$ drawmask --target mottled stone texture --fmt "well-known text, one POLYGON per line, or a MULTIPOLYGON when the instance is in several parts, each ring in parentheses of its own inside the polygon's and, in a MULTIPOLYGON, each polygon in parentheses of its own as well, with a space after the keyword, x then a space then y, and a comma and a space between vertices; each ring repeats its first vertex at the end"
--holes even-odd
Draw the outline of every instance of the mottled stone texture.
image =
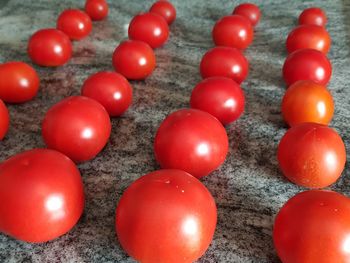
MULTIPOLYGON (((342 0, 304 1, 274 0, 256 1, 262 10, 262 20, 256 29, 254 42, 245 53, 250 62, 250 75, 242 86, 245 91, 247 103, 244 115, 235 123, 227 127, 230 143, 230 152, 224 165, 217 171, 202 180, 216 199, 218 210, 218 224, 214 239, 209 249, 199 262, 277 262, 271 238, 273 217, 286 200, 303 189, 288 182, 277 168, 276 147, 286 128, 281 116, 280 104, 285 88, 281 75, 281 69, 286 53, 284 44, 287 34, 296 24, 296 18, 304 8, 316 5, 326 9, 329 19, 328 28, 333 40, 329 56, 333 64, 333 76, 329 86, 334 98, 336 107, 334 119, 331 124, 342 136, 350 150, 350 90, 348 86, 350 73, 349 43, 350 39, 350 1, 342 0)), ((174 110, 188 106, 191 90, 200 79, 198 67, 202 54, 213 46, 210 33, 215 21, 223 15, 230 14, 238 1, 185 0, 173 0, 178 12, 178 18, 171 28, 170 40, 164 47, 156 50, 157 67, 153 75, 145 81, 133 82, 134 94, 134 104, 123 117, 112 120, 113 129, 110 141, 102 153, 92 161, 79 165, 85 185, 86 197, 86 206, 84 214, 75 228, 66 235, 54 241, 38 245, 22 243, 0 234, 0 262, 99 262, 134 262, 121 249, 115 237, 114 225, 116 204, 126 187, 133 181, 142 175, 158 168, 153 155, 152 145, 156 129, 164 117, 174 110)), ((83 81, 89 75, 100 70, 111 70, 111 54, 119 42, 127 37, 127 25, 133 15, 150 7, 153 1, 129 0, 111 1, 108 20, 94 23, 92 34, 85 40, 74 43, 74 58, 66 65, 55 69, 36 67, 41 77, 40 93, 33 101, 20 105, 10 105, 11 127, 6 139, 0 143, 0 161, 21 151, 37 147, 44 147, 40 132, 40 124, 44 114, 49 107, 66 96, 78 94, 83 81)), ((40 28, 55 26, 55 19, 62 10, 71 7, 81 8, 84 4, 82 0, 62 0, 58 1, 42 0, 31 1, 15 0, 1 0, 0 5, 0 62, 19 60, 30 62, 26 54, 27 37, 40 28)), ((347 165, 342 178, 330 188, 350 195, 350 173, 347 165)))

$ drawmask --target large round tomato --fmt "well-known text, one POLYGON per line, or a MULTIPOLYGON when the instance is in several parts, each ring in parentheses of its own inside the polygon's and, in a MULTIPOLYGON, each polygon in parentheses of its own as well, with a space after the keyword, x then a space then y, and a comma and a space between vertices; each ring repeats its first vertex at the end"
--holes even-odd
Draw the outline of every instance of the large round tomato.
POLYGON ((0 140, 2 140, 5 136, 7 133, 9 127, 10 117, 9 119, 9 114, 8 110, 6 106, 0 98, 0 140))
POLYGON ((243 55, 241 51, 235 48, 227 47, 215 47, 206 52, 201 61, 200 66, 200 71, 203 78, 214 77, 219 76, 231 78, 239 84, 244 80, 245 80, 248 74, 248 62, 244 55, 243 55))
POLYGON ((343 263, 349 262, 350 246, 350 200, 345 196, 336 192, 331 191, 314 190, 302 192, 296 195, 287 202, 280 210, 275 220, 273 234, 274 243, 278 255, 283 263, 343 263))
POLYGON ((288 86, 299 80, 311 80, 319 84, 323 85, 327 85, 331 77, 332 71, 332 67, 330 62, 326 56, 321 52, 316 50, 310 49, 301 49, 295 51, 288 56, 283 66, 283 77, 287 85, 288 86))
POLYGON ((34 68, 23 62, 8 62, 6 63, 0 64, 0 99, 6 102, 11 103, 22 103, 30 100, 34 98, 38 92, 39 86, 40 81, 38 75, 34 69, 34 68))
POLYGON ((183 171, 169 169, 156 171, 143 176, 130 185, 124 193, 121 198, 116 211, 116 230, 119 241, 128 254, 140 262, 165 263, 191 263, 203 255, 211 242, 215 230, 217 218, 217 214, 215 202, 210 193, 203 184, 191 175, 183 171))
POLYGON ((198 178, 202 177, 207 175, 219 167, 225 160, 228 150, 228 140, 226 131, 220 122, 210 114, 196 109, 183 109, 174 112, 167 116, 158 129, 155 139, 154 146, 155 155, 156 159, 162 168, 170 168, 183 170, 198 178))
POLYGON ((291 181, 301 186, 312 188, 321 188, 329 186, 333 183, 340 177, 345 165, 346 159, 346 153, 344 143, 336 131, 329 127, 321 124, 311 123, 304 123, 293 127, 288 130, 281 140, 278 147, 278 157, 279 165, 284 175, 291 181))
POLYGON ((320 8, 315 7, 311 7, 304 10, 302 12, 299 17, 298 22, 299 20, 299 24, 308 24, 321 26, 325 26, 327 22, 327 18, 325 12, 320 8))
POLYGON ((83 212, 84 204, 84 197, 83 184, 79 171, 73 162, 66 156, 56 151, 47 149, 36 149, 23 152, 12 157, 0 164, 0 231, 17 239, 29 242, 45 242, 56 238, 68 232, 77 222, 83 212))
POLYGON ((233 14, 236 15, 240 15, 245 17, 250 21, 253 26, 257 25, 260 19, 261 13, 259 8, 257 5, 250 3, 241 3, 243 4, 239 4, 233 11, 233 14))
POLYGON ((68 37, 73 40, 79 40, 89 35, 92 29, 92 22, 89 16, 84 12, 80 10, 76 9, 67 9, 60 14, 57 21, 57 28, 67 34, 68 37))
POLYGON ((239 85, 236 82, 229 78, 221 77, 211 77, 213 78, 208 78, 202 81, 196 85, 192 92, 190 102, 191 108, 193 108, 208 112, 218 119, 224 125, 234 121, 240 117, 244 110, 245 99, 243 91, 239 85))
POLYGON ((87 161, 93 158, 103 149, 107 142, 111 131, 111 125, 109 115, 102 105, 96 101, 87 97, 79 96, 73 96, 62 100, 50 108, 46 114, 42 126, 42 133, 44 140, 48 147, 59 151, 65 154, 73 160, 77 162, 87 161))
POLYGON ((108 4, 106 0, 87 0, 85 6, 85 12, 89 15, 92 20, 97 21, 102 20, 107 17, 109 10, 108 4))
POLYGON ((176 10, 175 8, 169 1, 165 0, 158 0, 151 6, 150 11, 150 12, 155 13, 162 16, 167 22, 169 25, 172 24, 176 17, 176 10))
POLYGON ((301 123, 307 122, 311 122, 323 124, 328 125, 331 120, 333 116, 334 109, 334 105, 332 96, 329 91, 325 87, 314 82, 309 80, 295 82, 289 87, 286 92, 283 98, 282 103, 282 113, 285 120, 290 126, 294 126, 301 123))

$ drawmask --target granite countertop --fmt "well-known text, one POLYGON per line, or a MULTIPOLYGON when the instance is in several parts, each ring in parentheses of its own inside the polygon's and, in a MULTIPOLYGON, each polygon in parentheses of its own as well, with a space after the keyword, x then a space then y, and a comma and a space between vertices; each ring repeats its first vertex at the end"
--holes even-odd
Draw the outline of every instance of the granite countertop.
MULTIPOLYGON (((262 19, 256 30, 254 42, 245 53, 250 62, 250 74, 242 86, 245 91, 247 103, 244 115, 227 129, 230 142, 230 152, 225 163, 221 168, 202 180, 214 196, 218 207, 218 223, 213 242, 206 253, 198 262, 279 262, 275 254, 271 238, 273 219, 280 207, 292 196, 303 189, 288 182, 279 171, 276 156, 278 142, 286 130, 280 111, 280 104, 285 88, 281 75, 281 69, 286 53, 284 45, 287 34, 296 24, 296 18, 304 8, 316 5, 326 10, 329 20, 327 27, 333 39, 332 47, 329 56, 333 64, 333 76, 329 86, 335 101, 335 114, 331 124, 341 135, 346 144, 348 160, 350 145, 350 88, 348 83, 350 70, 350 1, 344 0, 303 1, 275 0, 257 1, 262 11, 262 19)), ((85 184, 86 204, 83 216, 71 232, 51 242, 37 245, 20 242, 0 234, 0 262, 70 262, 134 262, 121 249, 116 239, 114 227, 115 210, 117 202, 128 185, 143 174, 158 169, 153 153, 153 140, 157 127, 167 114, 179 108, 188 107, 191 90, 200 79, 198 67, 202 55, 213 46, 210 33, 215 21, 224 15, 230 14, 238 1, 189 0, 172 0, 179 14, 176 21, 171 27, 170 41, 163 47, 156 50, 157 68, 147 81, 131 82, 134 89, 134 103, 123 117, 112 120, 113 128, 111 138, 105 150, 94 159, 79 166, 85 184)), ((119 0, 110 2, 110 15, 106 21, 94 23, 93 32, 88 38, 74 44, 74 57, 67 65, 57 68, 37 68, 41 78, 40 92, 34 100, 21 105, 10 105, 11 125, 8 135, 0 144, 0 161, 27 149, 44 146, 41 136, 41 120, 49 107, 65 97, 79 94, 82 83, 90 74, 100 70, 112 70, 111 61, 112 52, 119 42, 127 37, 127 26, 133 15, 150 7, 154 0, 119 0)), ((26 47, 29 36, 38 29, 55 26, 55 19, 63 9, 83 7, 84 1, 68 0, 53 1, 47 0, 28 1, 16 0, 0 0, 0 62, 15 60, 30 62, 26 54, 26 47)), ((331 189, 350 195, 350 171, 347 165, 341 178, 331 189)))

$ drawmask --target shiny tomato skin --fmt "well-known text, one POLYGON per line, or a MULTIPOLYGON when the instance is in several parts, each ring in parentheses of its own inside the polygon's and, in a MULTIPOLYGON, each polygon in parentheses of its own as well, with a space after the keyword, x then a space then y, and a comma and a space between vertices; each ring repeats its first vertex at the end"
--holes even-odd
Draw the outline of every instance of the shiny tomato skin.
POLYGON ((0 98, 0 142, 6 135, 9 127, 10 119, 8 110, 6 106, 0 98))
POLYGON ((48 148, 54 149, 63 153, 76 162, 81 162, 89 160, 95 157, 105 146, 109 138, 111 130, 111 125, 109 115, 102 105, 96 101, 87 97, 81 96, 73 96, 64 99, 51 107, 46 114, 42 126, 42 132, 43 138, 48 148))
POLYGON ((287 85, 288 86, 299 80, 311 80, 321 85, 326 86, 329 81, 331 77, 332 71, 332 67, 330 62, 326 56, 321 52, 316 50, 310 49, 302 49, 292 52, 294 53, 289 54, 283 65, 283 77, 287 85))
POLYGON ((57 21, 57 29, 60 30, 66 34, 70 39, 75 40, 79 40, 89 35, 92 29, 92 22, 90 17, 84 12, 80 10, 76 9, 67 9, 60 14, 57 21))
POLYGON ((167 23, 165 19, 161 16, 155 13, 148 12, 146 13, 141 13, 135 16, 131 21, 128 30, 129 39, 134 40, 142 41, 148 44, 153 48, 159 47, 165 44, 168 39, 169 35, 169 28, 167 23))
POLYGON ((56 151, 47 149, 33 149, 13 156, 0 164, 0 231, 19 240, 37 243, 52 240, 66 233, 74 227, 83 212, 84 204, 84 192, 82 180, 79 171, 73 162, 66 156, 56 151))
POLYGON ((228 124, 238 119, 244 110, 245 100, 244 93, 240 86, 236 82, 229 78, 221 77, 214 77, 205 79, 196 85, 192 92, 190 102, 191 108, 198 109, 209 113, 215 117, 224 125, 228 124))
POLYGON ((38 75, 34 68, 27 64, 23 62, 7 62, 0 65, 0 99, 8 103, 22 103, 33 99, 36 95, 39 89, 40 80, 38 75))
POLYGON ((330 48, 331 44, 331 39, 326 29, 323 27, 315 25, 300 25, 292 30, 289 34, 287 38, 286 45, 287 50, 290 54, 296 50, 303 49, 314 49, 320 51, 325 54, 327 54, 330 48))
POLYGON ((156 14, 160 15, 167 21, 168 25, 172 24, 176 18, 176 10, 172 3, 166 0, 158 0, 152 5, 149 11, 156 14))
POLYGON ((291 181, 297 185, 312 188, 323 188, 332 184, 340 177, 345 165, 346 159, 346 152, 343 140, 334 129, 324 125, 315 123, 303 123, 289 129, 282 138, 278 147, 278 159, 280 168, 285 176, 291 181))
POLYGON ((82 95, 94 99, 100 103, 107 111, 111 117, 116 117, 121 115, 127 110, 130 105, 132 101, 132 89, 127 79, 120 74, 115 72, 102 71, 94 74, 89 77, 84 83, 81 92, 82 95))
POLYGON ((217 212, 215 202, 210 193, 203 184, 191 175, 181 170, 166 169, 156 171, 143 176, 130 185, 122 195, 116 211, 116 230, 119 241, 128 254, 139 262, 148 263, 191 263, 203 255, 211 242, 215 230, 217 219, 217 212))
POLYGON ((224 17, 217 21, 213 28, 212 34, 213 40, 216 46, 224 46, 236 48, 241 49, 245 49, 252 43, 253 39, 253 34, 254 34, 252 25, 248 19, 242 16, 238 15, 230 15, 224 17))
POLYGON ((54 67, 63 65, 68 62, 71 57, 72 53, 72 44, 69 38, 66 34, 59 30, 55 29, 41 29, 33 34, 30 39, 28 45, 28 54, 32 61, 36 64, 43 66, 54 67))
POLYGON ((169 114, 163 121, 157 131, 154 144, 154 150, 156 159, 162 168, 169 169, 179 169, 185 171, 198 178, 202 177, 207 175, 219 167, 225 160, 228 150, 228 137, 225 129, 217 119, 208 113, 194 109, 182 109, 169 114))
POLYGON ((235 48, 227 47, 214 47, 205 53, 201 61, 200 66, 200 72, 203 78, 214 77, 218 76, 231 78, 232 79, 239 84, 245 80, 248 74, 248 70, 249 66, 248 61, 242 53, 241 51, 235 48))
POLYGON ((290 199, 281 209, 277 215, 275 220, 273 232, 274 245, 280 258, 283 263, 309 263, 313 262, 322 263, 328 263, 332 262, 343 263, 349 262, 349 247, 350 225, 350 203, 347 197, 337 192, 321 190, 312 190, 299 193, 290 199))
POLYGON ((87 0, 85 4, 85 12, 90 16, 91 20, 95 21, 99 21, 105 19, 108 15, 109 9, 108 4, 106 0, 87 0))
POLYGON ((294 126, 303 123, 308 122, 312 122, 321 124, 328 125, 332 119, 334 111, 334 104, 332 96, 326 87, 315 83, 312 81, 306 80, 296 82, 289 87, 286 92, 283 98, 282 103, 282 114, 285 120, 290 126, 294 126))
POLYGON ((305 24, 323 26, 323 27, 326 25, 327 21, 327 17, 324 11, 320 8, 315 7, 311 7, 304 10, 302 12, 299 17, 298 21, 300 25, 305 24))
POLYGON ((236 15, 240 15, 245 17, 246 18, 251 22, 252 26, 256 26, 259 22, 261 15, 261 13, 259 8, 257 5, 250 3, 243 3, 239 5, 234 9, 232 14, 236 15))
POLYGON ((153 71, 156 65, 156 60, 154 52, 150 46, 146 43, 141 41, 132 40, 128 40, 119 44, 115 50, 113 54, 113 65, 116 71, 121 74, 126 78, 132 80, 140 80, 144 79, 150 75, 153 71))

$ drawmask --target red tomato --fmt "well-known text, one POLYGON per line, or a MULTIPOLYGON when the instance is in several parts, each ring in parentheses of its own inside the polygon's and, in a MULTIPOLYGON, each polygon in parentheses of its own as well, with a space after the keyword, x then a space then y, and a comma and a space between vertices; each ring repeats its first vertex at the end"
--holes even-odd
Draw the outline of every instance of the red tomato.
POLYGON ((28 54, 32 61, 37 64, 41 66, 60 66, 68 62, 71 57, 72 51, 72 46, 71 42, 69 38, 66 34, 59 30, 55 29, 41 29, 32 35, 29 41, 28 46, 28 54))
POLYGON ((231 16, 226 16, 218 20, 213 28, 212 35, 215 45, 220 46, 225 46, 232 47, 240 49, 246 49, 250 45, 253 40, 253 28, 250 21, 246 18, 240 15, 229 15, 231 16))
POLYGON ((310 49, 302 49, 292 52, 287 58, 284 63, 283 68, 283 77, 287 85, 288 86, 299 80, 311 80, 321 85, 327 85, 331 77, 332 71, 332 67, 330 62, 326 56, 321 52, 316 50, 310 49))
POLYGON ((300 15, 299 18, 299 24, 308 24, 321 26, 325 26, 327 22, 327 18, 325 12, 320 8, 315 7, 311 7, 304 10, 303 11, 300 15))
POLYGON ((346 159, 346 153, 344 144, 341 138, 335 130, 324 125, 313 123, 303 123, 289 129, 280 141, 278 149, 278 159, 281 170, 288 179, 298 185, 311 188, 321 188, 326 187, 332 184, 340 177, 345 165, 346 159))
POLYGON ((243 3, 239 5, 233 10, 233 14, 236 15, 240 15, 246 17, 250 21, 253 26, 257 25, 260 19, 261 13, 258 6, 254 4, 250 3, 243 3))
POLYGON ((132 89, 128 81, 121 75, 115 72, 99 72, 92 75, 84 82, 81 92, 83 96, 86 96, 96 100, 101 103, 101 105, 105 107, 110 116, 114 116, 113 117, 122 115, 129 107, 132 101, 132 89))
POLYGON ((275 247, 279 256, 283 263, 309 263, 313 262, 322 263, 328 263, 332 262, 343 263, 349 262, 350 241, 350 203, 349 199, 341 194, 331 191, 313 190, 303 192, 296 195, 287 202, 282 208, 275 219, 273 234, 275 247))
POLYGON ((183 109, 174 112, 167 116, 158 129, 155 139, 154 146, 155 155, 156 159, 162 168, 180 169, 187 172, 198 178, 202 177, 207 175, 219 167, 225 160, 228 150, 228 140, 225 128, 222 125, 217 119, 208 113, 194 109, 183 109))
POLYGON ((286 46, 289 53, 293 52, 299 49, 314 49, 322 52, 325 54, 327 54, 330 48, 331 43, 331 39, 328 33, 325 28, 320 26, 314 25, 300 25, 291 31, 288 36, 286 43, 286 46))
POLYGON ((89 35, 92 29, 92 22, 89 16, 84 12, 80 10, 76 9, 68 9, 64 11, 63 11, 58 18, 57 23, 57 29, 58 29, 67 34, 68 37, 73 40, 79 40, 89 35))
POLYGON ((129 38, 132 40, 136 40, 143 41, 150 45, 153 49, 162 46, 167 41, 169 34, 169 30, 168 25, 165 19, 161 16, 157 14, 148 12, 149 13, 142 13, 137 15, 131 20, 128 31, 129 38))
POLYGON ((130 185, 123 194, 118 205, 116 212, 116 232, 121 245, 126 251, 131 256, 139 262, 166 263, 191 263, 203 255, 211 242, 216 227, 217 213, 215 202, 210 193, 203 184, 191 175, 182 170, 159 170, 143 176, 130 185))
POLYGON ((244 94, 242 90, 238 84, 230 78, 220 77, 211 77, 213 78, 208 78, 202 81, 196 85, 192 92, 190 101, 191 107, 197 109, 208 112, 218 119, 221 123, 225 125, 230 123, 234 121, 240 117, 244 110, 245 99, 244 94))
POLYGON ((40 80, 34 68, 27 64, 23 62, 8 62, 6 63, 0 64, 0 99, 6 102, 11 103, 22 103, 30 100, 34 98, 38 92, 40 80))
POLYGON ((107 17, 109 10, 108 4, 106 0, 87 0, 85 6, 85 12, 89 15, 92 20, 97 21, 102 20, 107 17))
POLYGON ((144 79, 150 75, 153 71, 156 65, 156 60, 154 52, 150 46, 142 41, 137 41, 129 40, 121 43, 115 50, 113 54, 113 65, 116 71, 118 72, 128 79, 135 80, 139 80, 144 79))
POLYGON ((201 61, 200 66, 200 71, 203 78, 218 76, 227 77, 232 79, 239 84, 244 80, 245 80, 248 74, 248 62, 242 52, 235 48, 225 47, 215 47, 206 52, 201 61))
POLYGON ((108 113, 101 104, 90 98, 81 96, 71 96, 59 102, 50 108, 46 114, 42 126, 42 133, 44 140, 48 147, 59 151, 65 154, 73 160, 77 162, 87 161, 93 158, 103 149, 107 142, 111 131, 111 125, 108 113))
POLYGON ((167 22, 169 25, 172 24, 176 17, 176 10, 175 8, 169 1, 165 0, 160 0, 156 2, 151 6, 150 11, 151 13, 155 13, 162 16, 167 22))
POLYGON ((5 136, 7 133, 9 126, 10 119, 9 117, 9 113, 6 106, 0 98, 0 140, 2 140, 5 136))
POLYGON ((56 238, 68 232, 77 222, 83 212, 84 204, 84 193, 82 180, 79 171, 72 161, 67 157, 59 152, 47 149, 34 149, 17 154, 0 164, 0 231, 17 239, 28 242, 45 242, 56 238))
POLYGON ((282 105, 282 113, 285 120, 290 126, 294 126, 306 122, 311 122, 323 124, 327 126, 332 119, 334 111, 334 105, 332 96, 328 90, 323 86, 315 83, 309 80, 295 82, 289 87, 286 92, 283 98, 282 105))

